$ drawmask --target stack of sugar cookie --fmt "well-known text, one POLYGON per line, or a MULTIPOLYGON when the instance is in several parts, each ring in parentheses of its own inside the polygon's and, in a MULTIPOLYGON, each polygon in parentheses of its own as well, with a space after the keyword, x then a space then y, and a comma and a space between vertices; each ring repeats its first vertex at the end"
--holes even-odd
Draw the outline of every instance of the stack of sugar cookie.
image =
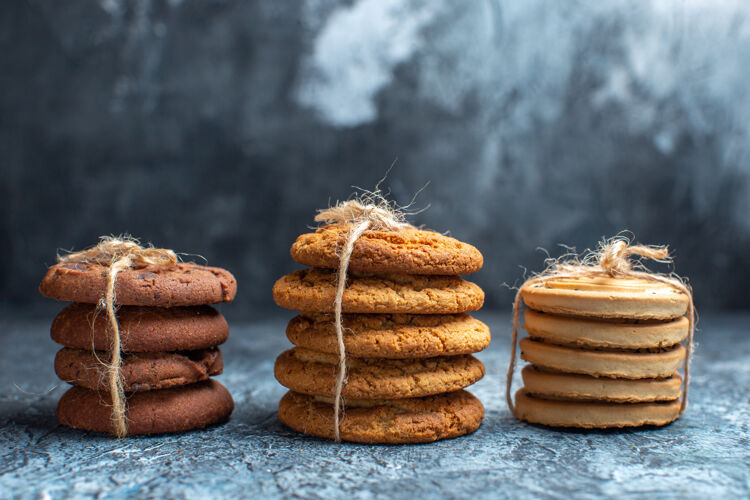
MULTIPOLYGON (((484 349, 490 343, 490 332, 486 325, 465 313, 482 307, 484 296, 481 288, 457 276, 477 271, 483 264, 482 254, 472 246, 433 232, 410 228, 395 232, 368 230, 355 242, 342 303, 345 351, 347 356, 347 376, 342 393, 345 409, 339 426, 342 440, 369 443, 407 443, 428 442, 467 434, 478 428, 484 415, 483 405, 463 388, 479 380, 485 373, 483 364, 470 354, 484 349)), ((276 361, 275 374, 280 383, 291 390, 280 401, 279 415, 282 422, 300 432, 327 438, 334 438, 334 401, 338 356, 333 310, 339 254, 351 226, 344 224, 327 226, 299 237, 290 250, 294 260, 312 268, 294 272, 279 279, 272 290, 278 306, 302 312, 288 324, 287 336, 296 347, 280 355, 276 361)))
POLYGON ((524 387, 516 393, 516 414, 523 421, 553 426, 589 428, 624 427, 668 424, 679 417, 682 380, 678 372, 684 361, 687 351, 681 343, 688 335, 689 322, 685 315, 690 301, 686 294, 666 284, 637 278, 577 278, 552 278, 543 283, 532 283, 522 287, 521 294, 526 306, 524 328, 529 336, 520 341, 521 358, 529 362, 522 372, 524 387))
MULTIPOLYGON (((115 289, 122 355, 121 376, 126 396, 125 420, 128 434, 151 434, 186 431, 227 420, 233 409, 233 400, 226 388, 209 377, 222 373, 222 355, 218 346, 227 339, 229 331, 225 318, 208 304, 232 301, 236 293, 236 281, 230 273, 222 269, 186 263, 165 266, 152 266, 124 270, 117 275, 115 289)), ((91 263, 59 263, 49 269, 39 287, 41 294, 58 300, 75 302, 61 311, 52 323, 51 334, 53 341, 64 346, 55 357, 55 371, 61 379, 75 385, 62 396, 57 409, 58 420, 64 425, 77 429, 113 433, 111 398, 108 389, 105 363, 109 361, 112 338, 106 311, 96 308, 104 295, 107 268, 91 263)))

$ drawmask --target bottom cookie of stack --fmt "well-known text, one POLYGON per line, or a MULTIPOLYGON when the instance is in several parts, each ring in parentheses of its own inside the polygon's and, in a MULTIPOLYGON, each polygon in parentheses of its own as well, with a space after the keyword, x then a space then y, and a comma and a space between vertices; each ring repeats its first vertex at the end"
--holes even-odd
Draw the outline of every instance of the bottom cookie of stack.
MULTIPOLYGON (((174 388, 151 391, 136 392, 128 395, 125 416, 129 434, 155 434, 179 432, 202 428, 227 421, 234 408, 233 400, 227 389, 217 381, 210 379, 206 381, 174 388)), ((57 417, 61 424, 76 429, 109 433, 113 432, 111 403, 106 393, 75 386, 62 395, 57 407, 57 417)))
MULTIPOLYGON (((484 416, 483 404, 474 396, 463 390, 433 396, 386 400, 346 400, 344 413, 340 423, 341 438, 347 441, 374 444, 378 443, 387 444, 424 443, 468 434, 478 429, 484 416)), ((281 400, 279 406, 279 417, 284 424, 300 432, 330 439, 334 438, 334 415, 332 398, 306 395, 290 391, 281 400)))
POLYGON ((540 399, 529 395, 521 388, 516 394, 515 410, 517 417, 530 423, 559 427, 570 427, 591 429, 596 428, 610 428, 635 427, 647 425, 661 426, 672 422, 679 417, 680 407, 680 400, 665 402, 643 403, 614 403, 602 402, 540 399))

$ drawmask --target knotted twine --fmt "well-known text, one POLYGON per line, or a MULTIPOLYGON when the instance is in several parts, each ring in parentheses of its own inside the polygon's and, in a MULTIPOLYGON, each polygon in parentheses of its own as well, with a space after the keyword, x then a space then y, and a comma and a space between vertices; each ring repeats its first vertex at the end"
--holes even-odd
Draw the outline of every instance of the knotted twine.
MULTIPOLYGON (((109 390, 112 406, 112 422, 115 435, 119 438, 127 436, 127 426, 125 420, 125 397, 121 373, 121 342, 118 322, 116 316, 116 305, 115 284, 118 273, 129 268, 139 268, 151 265, 164 265, 176 263, 179 259, 173 250, 140 246, 138 240, 128 236, 122 237, 111 237, 103 236, 95 247, 65 255, 58 255, 57 260, 61 263, 72 263, 95 264, 108 268, 105 291, 97 306, 97 310, 105 307, 112 336, 110 351, 111 358, 109 363, 105 363, 109 390)), ((92 336, 94 331, 94 325, 92 321, 92 336)))
POLYGON ((515 368, 519 317, 521 302, 521 290, 526 286, 545 283, 549 280, 563 278, 595 278, 599 277, 614 278, 632 277, 666 284, 686 294, 689 300, 687 314, 689 324, 685 358, 683 369, 684 374, 682 398, 679 415, 683 414, 687 407, 689 382, 689 372, 695 326, 695 311, 691 287, 676 274, 666 275, 649 271, 639 260, 631 261, 630 257, 644 258, 668 264, 673 262, 666 246, 631 245, 629 239, 623 236, 618 236, 601 242, 596 251, 590 251, 580 260, 576 257, 564 257, 560 260, 548 259, 546 269, 541 273, 525 281, 517 291, 514 299, 511 356, 506 379, 506 403, 515 416, 515 407, 511 394, 512 381, 515 368))
POLYGON ((342 304, 349 264, 355 242, 368 230, 391 231, 396 232, 413 226, 405 221, 405 215, 395 204, 389 203, 375 192, 365 197, 345 201, 327 209, 320 209, 313 220, 329 224, 341 223, 350 225, 344 244, 339 255, 339 265, 336 278, 336 293, 334 305, 335 328, 337 339, 338 361, 335 387, 334 410, 334 434, 336 443, 341 441, 340 430, 340 417, 342 406, 342 391, 346 376, 346 356, 342 320, 342 304))

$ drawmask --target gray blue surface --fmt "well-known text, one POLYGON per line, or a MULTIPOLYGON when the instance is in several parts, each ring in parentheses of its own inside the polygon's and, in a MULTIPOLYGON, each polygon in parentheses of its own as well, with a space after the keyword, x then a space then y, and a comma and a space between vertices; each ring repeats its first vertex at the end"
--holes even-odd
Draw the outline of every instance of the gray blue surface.
POLYGON ((154 498, 260 497, 348 498, 517 497, 532 495, 543 498, 643 497, 710 498, 750 496, 750 356, 749 315, 707 316, 701 320, 689 411, 678 422, 661 429, 600 432, 563 432, 516 422, 505 408, 502 389, 508 354, 508 316, 479 314, 493 328, 493 345, 479 356, 488 367, 488 376, 471 390, 486 404, 487 416, 479 431, 467 437, 425 445, 393 446, 340 445, 298 434, 279 424, 274 411, 284 389, 273 380, 272 367, 275 356, 288 346, 283 331, 286 321, 282 319, 232 325, 232 334, 224 349, 226 372, 219 378, 232 392, 238 406, 229 424, 183 435, 115 440, 105 436, 74 431, 58 426, 54 414, 55 403, 66 387, 46 391, 57 384, 51 365, 56 347, 48 338, 48 322, 3 319, 0 355, 0 498, 124 498, 132 496, 154 498))

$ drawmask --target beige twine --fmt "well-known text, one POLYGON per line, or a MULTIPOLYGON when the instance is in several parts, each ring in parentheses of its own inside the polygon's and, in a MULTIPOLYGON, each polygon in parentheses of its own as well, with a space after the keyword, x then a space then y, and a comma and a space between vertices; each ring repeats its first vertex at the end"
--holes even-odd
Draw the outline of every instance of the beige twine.
POLYGON ((396 205, 389 203, 376 193, 369 193, 366 197, 342 202, 331 208, 319 210, 314 220, 328 224, 344 223, 351 225, 347 234, 344 246, 339 256, 339 265, 337 273, 336 294, 334 304, 335 326, 338 349, 338 363, 335 388, 334 409, 334 434, 336 442, 340 442, 340 412, 342 408, 342 400, 341 395, 346 377, 346 355, 343 335, 342 314, 342 304, 348 268, 355 242, 368 230, 399 231, 412 226, 405 221, 405 216, 396 205))
POLYGON ((647 258, 662 263, 673 263, 666 246, 631 245, 629 239, 623 236, 618 236, 601 242, 597 250, 588 252, 580 261, 577 257, 565 256, 558 260, 548 259, 547 268, 541 273, 525 281, 516 293, 513 306, 513 319, 511 357, 506 379, 506 402, 512 413, 516 415, 514 403, 511 394, 511 389, 515 367, 519 317, 521 302, 521 290, 526 286, 545 282, 551 279, 587 277, 591 278, 602 277, 630 277, 665 283, 686 294, 689 300, 687 313, 689 324, 686 346, 687 350, 683 368, 684 374, 682 399, 680 409, 680 417, 687 408, 688 398, 690 359, 692 355, 695 326, 695 311, 692 292, 688 284, 676 275, 667 275, 650 272, 638 259, 634 262, 630 260, 631 256, 647 258))
MULTIPOLYGON (((110 328, 112 332, 112 343, 110 347, 111 359, 106 365, 109 390, 112 402, 112 421, 115 435, 119 438, 127 436, 127 428, 125 420, 125 398, 121 373, 121 345, 119 327, 116 317, 115 302, 115 284, 118 273, 126 269, 144 267, 148 265, 163 265, 176 263, 179 259, 173 250, 140 246, 138 240, 128 236, 122 237, 100 237, 99 244, 86 250, 65 255, 58 255, 58 263, 94 263, 108 268, 105 293, 96 308, 106 308, 110 328)), ((94 326, 92 321, 92 336, 94 326)))

